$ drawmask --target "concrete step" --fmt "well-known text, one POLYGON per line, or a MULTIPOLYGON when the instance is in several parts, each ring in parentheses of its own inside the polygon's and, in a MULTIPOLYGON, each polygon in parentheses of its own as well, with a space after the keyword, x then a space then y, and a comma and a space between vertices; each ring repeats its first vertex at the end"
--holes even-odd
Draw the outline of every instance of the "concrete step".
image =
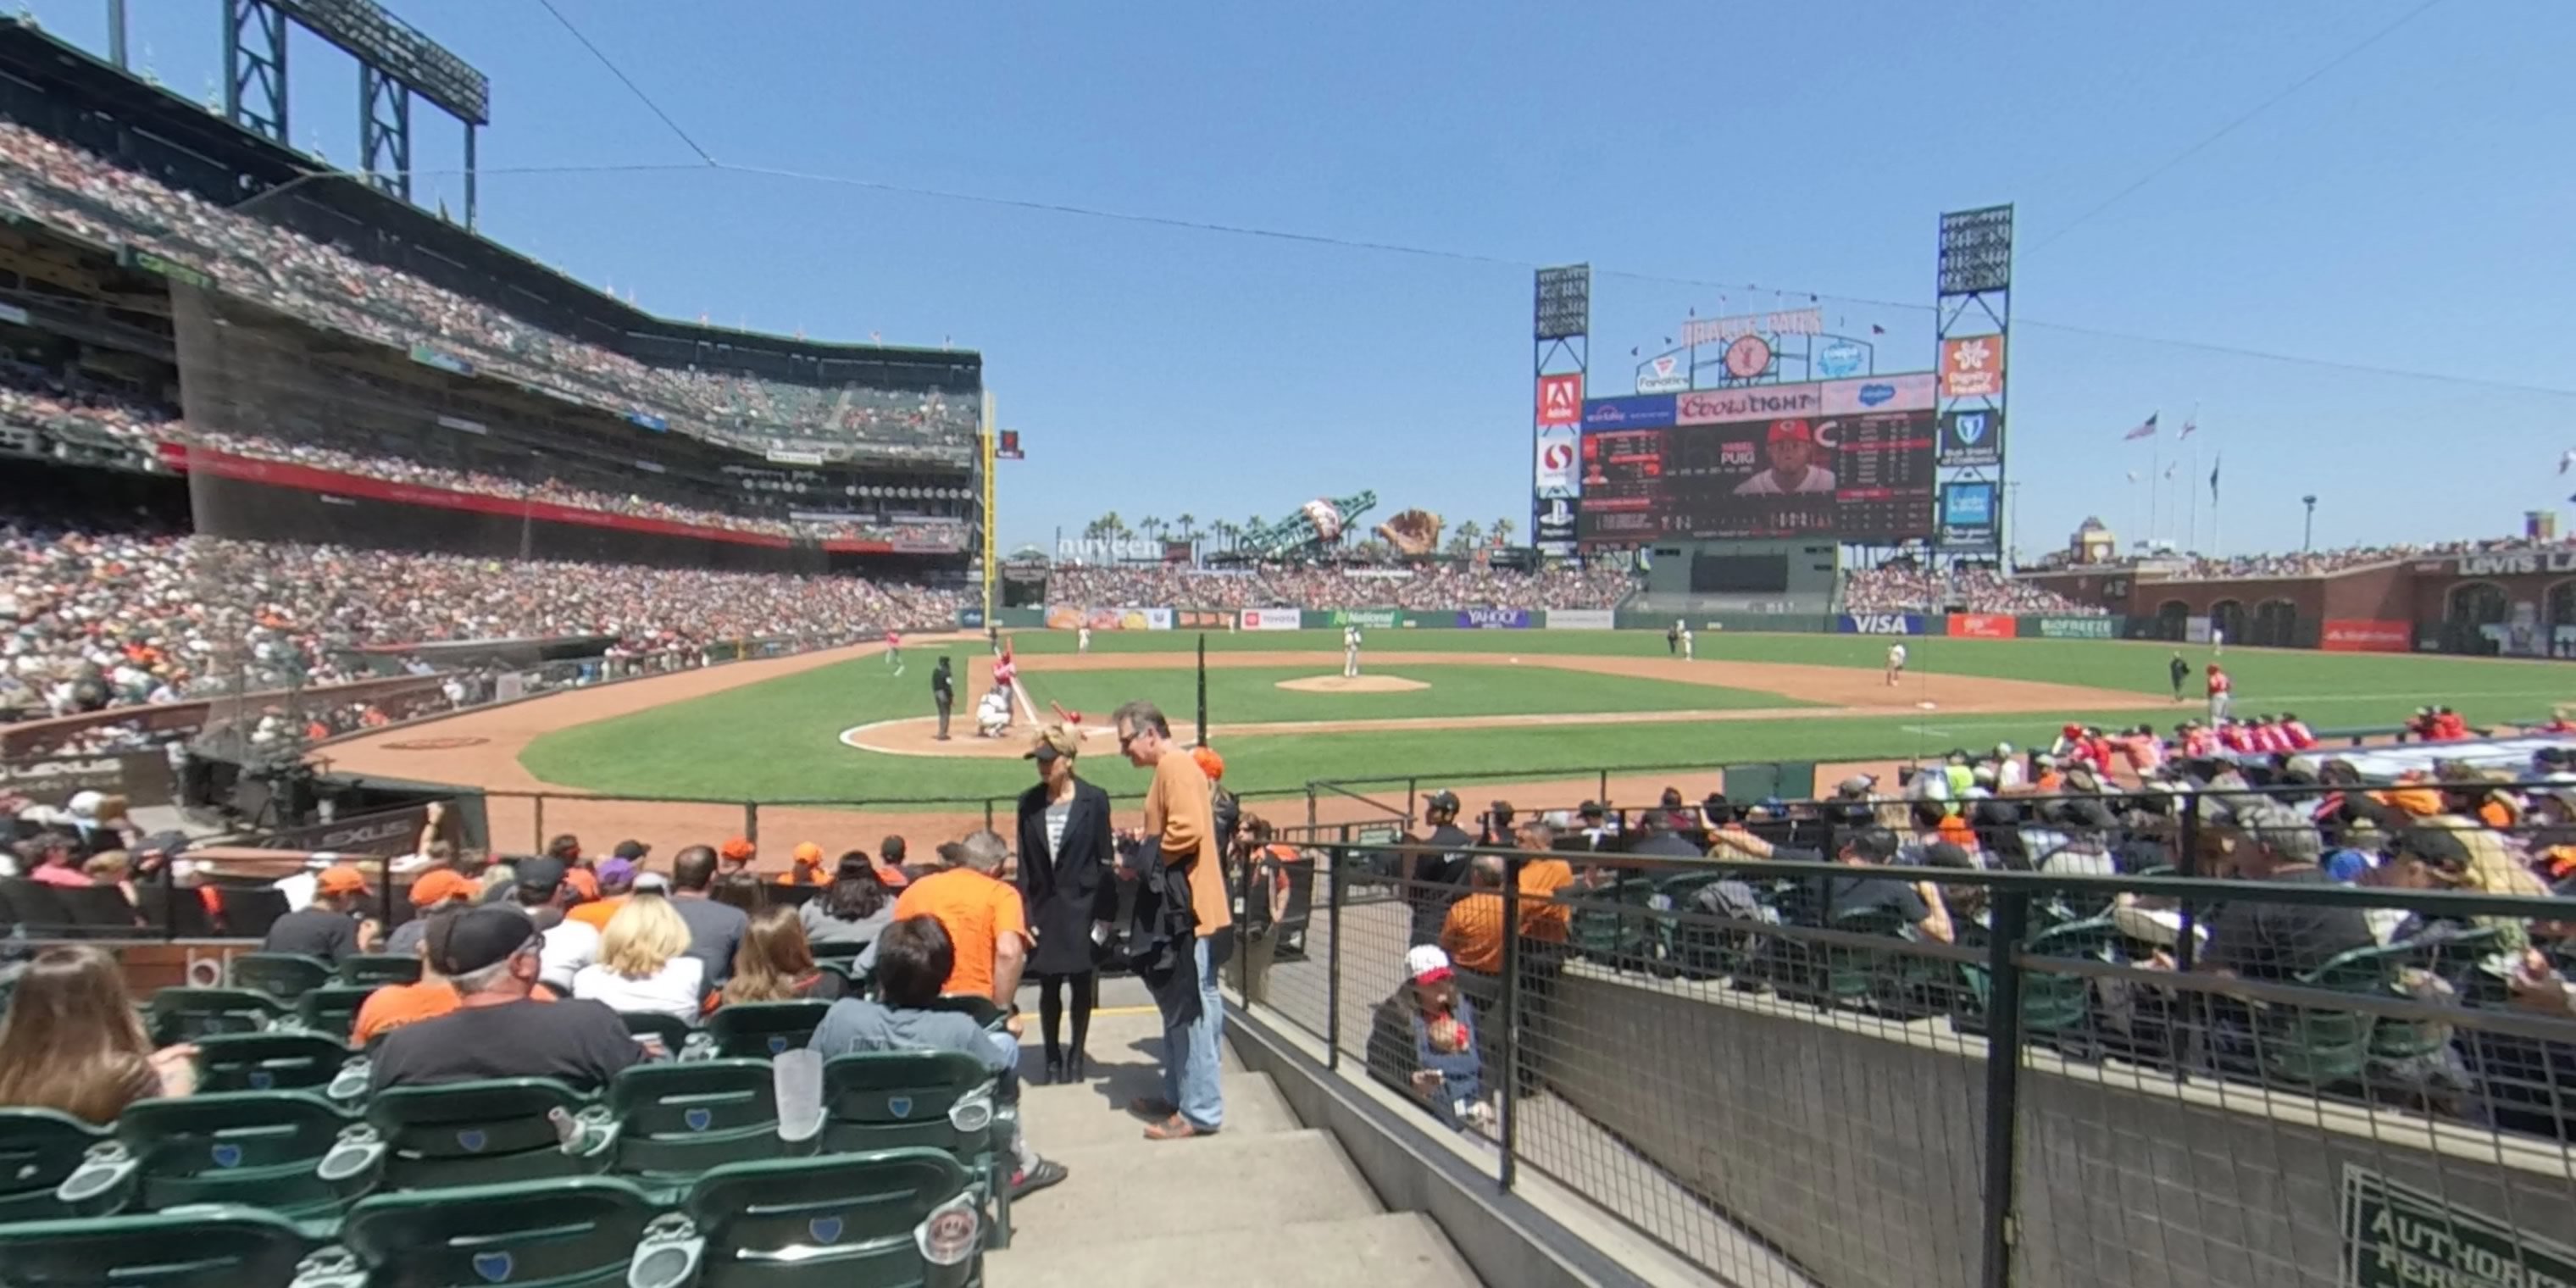
MULTIPOLYGON (((1043 1154, 1053 1156, 1070 1149, 1132 1141, 1142 1145, 1145 1122, 1127 1111, 1132 1094, 1149 1094, 1158 1084, 1152 1080, 1095 1077, 1080 1086, 1028 1086, 1021 1091, 1020 1117, 1030 1139, 1043 1154)), ((1269 1075, 1228 1071, 1221 1076, 1226 1114, 1222 1136, 1239 1137, 1295 1131, 1301 1126, 1269 1075)))
MULTIPOLYGON (((1070 1170, 1067 1181, 1013 1205, 1014 1257, 1024 1250, 1035 1260, 1053 1262, 1061 1252, 1078 1261, 1095 1246, 1121 1244, 1164 1230, 1205 1234, 1230 1230, 1262 1247, 1281 1248, 1268 1232, 1286 1223, 1345 1220, 1378 1215, 1381 1209, 1369 1187, 1327 1132, 1303 1131, 1150 1143, 1140 1138, 1060 1150, 1033 1135, 1037 1147, 1070 1170)), ((1168 1282, 1167 1275, 1143 1282, 1168 1282)))
MULTIPOLYGON (((1269 1226, 1256 1232, 1210 1232, 1106 1241, 1057 1254, 1055 1246, 1023 1241, 1007 1252, 986 1255, 987 1288, 1090 1288, 1095 1285, 1141 1285, 1205 1281, 1247 1288, 1471 1288, 1479 1282, 1431 1220, 1413 1213, 1383 1213, 1370 1216, 1269 1226)), ((1097 1213, 1092 1219, 1116 1225, 1122 1213, 1166 1212, 1181 1222, 1191 1220, 1194 1212, 1178 1205, 1151 1209, 1142 1206, 1097 1213)))

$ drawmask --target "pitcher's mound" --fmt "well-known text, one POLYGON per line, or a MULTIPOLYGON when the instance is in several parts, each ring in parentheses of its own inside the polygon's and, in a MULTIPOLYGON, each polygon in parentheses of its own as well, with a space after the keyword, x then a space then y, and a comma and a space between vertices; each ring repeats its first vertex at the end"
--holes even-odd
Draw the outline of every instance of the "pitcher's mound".
POLYGON ((1276 687, 1290 691, 1333 693, 1377 693, 1411 691, 1431 687, 1424 682, 1387 675, 1365 675, 1354 677, 1331 675, 1295 679, 1278 682, 1276 687))

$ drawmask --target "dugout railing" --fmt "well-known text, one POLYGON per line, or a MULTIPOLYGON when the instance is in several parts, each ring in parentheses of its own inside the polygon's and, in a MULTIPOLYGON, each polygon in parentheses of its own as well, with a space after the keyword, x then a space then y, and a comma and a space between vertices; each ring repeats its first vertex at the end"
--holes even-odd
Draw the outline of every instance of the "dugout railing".
MULTIPOLYGON (((1537 1173, 1729 1283, 1830 1285, 2551 1283, 2576 1271, 2576 900, 2376 884, 2225 878, 2197 875, 2264 841, 2239 807, 2257 793, 2178 793, 2161 837, 2177 860, 2171 871, 2118 875, 1470 848, 1499 869, 1492 890, 1416 880, 1422 847, 1360 822, 1293 829, 1285 837, 1311 864, 1311 898, 1292 900, 1293 944, 1251 933, 1226 971, 1226 993, 1250 1023, 1288 1039, 1321 1069, 1415 1104, 1422 1128, 1482 1158, 1503 1191, 1537 1173), (1487 1123, 1466 1122, 1415 1082, 1419 1041, 1403 991, 1409 947, 1440 940, 1454 904, 1476 896, 1500 901, 1500 959, 1458 970, 1459 989, 1477 1009, 1487 1123), (1951 927, 1946 942, 1914 928, 1866 882, 1937 889, 1951 927), (2203 956, 2214 940, 2235 965, 2248 927, 2264 928, 2276 956, 2264 970, 2221 969, 2203 956), (2357 919, 2370 933, 2346 948, 2330 937, 2357 919)), ((1249 869, 1236 870, 1237 909, 1255 906, 1249 869)), ((1848 833, 1815 818, 1828 855, 1848 833)))

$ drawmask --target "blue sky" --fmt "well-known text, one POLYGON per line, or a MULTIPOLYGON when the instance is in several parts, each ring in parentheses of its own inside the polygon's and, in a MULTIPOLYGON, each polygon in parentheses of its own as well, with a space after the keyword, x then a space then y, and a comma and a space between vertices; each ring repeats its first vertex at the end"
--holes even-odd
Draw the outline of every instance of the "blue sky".
MULTIPOLYGON (((659 311, 781 331, 976 347, 1030 458, 1002 468, 1004 542, 1043 541, 1100 513, 1275 517, 1308 497, 1376 489, 1381 507, 1527 523, 1531 264, 1593 262, 1596 391, 1625 380, 1632 344, 1652 352, 1684 316, 1824 298, 1828 319, 1886 327, 1881 371, 1930 366, 1933 232, 1938 211, 2011 200, 2020 214, 2009 443, 2023 555, 2054 546, 2088 513, 2139 536, 2150 450, 2118 436, 2153 411, 2171 433, 2198 408, 2201 477, 2224 452, 2223 529, 2200 487, 2201 548, 2294 548, 2303 492, 2318 494, 2318 544, 2502 535, 2576 488, 2553 464, 2576 440, 2576 393, 2576 370, 2576 172, 2564 162, 2576 122, 2563 56, 2576 46, 2576 7, 2559 0, 2447 0, 2106 209, 2086 212, 2417 6, 2422 0, 2104 5, 2002 0, 1844 5, 1425 3, 1392 6, 1076 5, 557 0, 564 13, 722 163, 1439 250, 1497 263, 1246 237, 738 171, 583 172, 565 167, 696 163, 698 157, 532 0, 408 0, 393 9, 492 75, 494 122, 482 141, 484 228, 500 239, 659 311)), ((134 57, 191 97, 217 84, 218 0, 131 0, 134 57)), ((354 161, 357 75, 346 57, 304 37, 291 50, 297 142, 354 161)), ((103 0, 38 0, 49 30, 103 49, 103 0)), ((456 166, 455 129, 420 108, 416 167, 456 166)), ((2190 515, 2177 478, 2156 528, 2179 539, 2190 515)), ((422 175, 421 194, 462 206, 454 176, 422 175)))

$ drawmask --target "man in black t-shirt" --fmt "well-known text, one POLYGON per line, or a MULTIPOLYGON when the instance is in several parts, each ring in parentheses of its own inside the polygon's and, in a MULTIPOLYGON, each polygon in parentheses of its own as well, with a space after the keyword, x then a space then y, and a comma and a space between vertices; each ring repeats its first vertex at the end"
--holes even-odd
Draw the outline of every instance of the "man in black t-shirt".
POLYGON ((1461 804, 1455 793, 1441 789, 1424 800, 1424 819, 1429 828, 1416 844, 1406 873, 1411 883, 1403 893, 1412 911, 1409 945, 1437 943, 1451 904, 1464 892, 1470 868, 1469 850, 1474 840, 1454 823, 1461 804))
MULTIPOLYGON (((1817 914, 1827 926, 1839 918, 1864 910, 1890 910, 1921 937, 1948 944, 1954 937, 1954 928, 1936 895, 1926 898, 1927 884, 1880 877, 1820 879, 1812 892, 1817 914)), ((1872 826, 1850 834, 1837 856, 1837 862, 1859 866, 1883 866, 1892 863, 1898 853, 1898 841, 1894 831, 1872 826)))
MULTIPOLYGON (((2194 962, 2197 969, 2230 973, 2247 979, 2279 981, 2311 972, 2338 954, 2377 943, 2362 908, 2266 902, 2250 892, 2246 898, 2229 900, 2212 919, 2209 938, 2194 962)), ((2236 809, 2233 821, 2221 827, 2218 834, 2238 877, 2252 881, 2316 885, 2333 884, 2319 866, 2323 846, 2315 826, 2297 810, 2263 799, 2236 809)))
POLYGON ((616 1012, 595 1001, 537 1002, 530 997, 540 977, 542 936, 530 917, 513 907, 481 906, 435 917, 424 941, 428 964, 459 992, 459 1010, 396 1029, 383 1039, 372 1061, 371 1092, 393 1087, 512 1077, 552 1077, 584 1091, 599 1089, 619 1071, 642 1060, 645 1054, 616 1012))
POLYGON ((334 965, 374 948, 381 927, 371 919, 361 919, 357 911, 368 890, 363 873, 349 865, 331 865, 316 876, 313 899, 306 907, 281 915, 271 925, 262 942, 262 953, 299 954, 318 958, 334 965))

